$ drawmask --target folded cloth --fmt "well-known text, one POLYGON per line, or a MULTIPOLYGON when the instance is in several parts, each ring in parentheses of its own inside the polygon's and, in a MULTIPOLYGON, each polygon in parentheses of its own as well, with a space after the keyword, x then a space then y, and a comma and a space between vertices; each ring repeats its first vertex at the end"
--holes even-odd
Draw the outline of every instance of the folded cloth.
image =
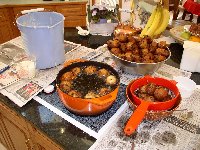
POLYGON ((181 61, 180 68, 181 69, 192 72, 200 72, 200 44, 199 42, 185 41, 184 42, 183 47, 184 49, 181 61))

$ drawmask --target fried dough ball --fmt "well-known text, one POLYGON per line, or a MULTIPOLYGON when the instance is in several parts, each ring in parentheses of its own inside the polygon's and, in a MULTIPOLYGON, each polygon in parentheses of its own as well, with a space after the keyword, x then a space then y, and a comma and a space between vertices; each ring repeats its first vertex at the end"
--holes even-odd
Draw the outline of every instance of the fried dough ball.
POLYGON ((120 46, 121 51, 125 52, 127 48, 126 45, 126 43, 121 43, 120 46))
POLYGON ((120 45, 119 41, 115 39, 113 40, 111 40, 107 41, 107 44, 109 48, 118 48, 120 45))
POLYGON ((152 41, 151 45, 152 47, 156 47, 157 48, 158 47, 158 43, 156 41, 152 41))
POLYGON ((71 97, 81 98, 82 94, 81 96, 81 93, 75 90, 72 90, 68 92, 68 95, 73 96, 71 97))
POLYGON ((172 99, 172 96, 168 94, 168 96, 167 96, 161 101, 164 101, 162 102, 167 101, 172 99))
POLYGON ((143 57, 142 62, 143 63, 154 63, 154 61, 150 59, 144 59, 143 57))
POLYGON ((147 94, 152 95, 154 95, 154 93, 156 89, 156 87, 157 87, 155 83, 148 83, 147 89, 146 90, 147 94))
POLYGON ((75 78, 74 74, 71 72, 67 72, 65 73, 61 76, 61 80, 71 81, 72 80, 75 78))
POLYGON ((159 54, 158 55, 160 54, 161 56, 164 52, 165 54, 165 49, 161 48, 157 48, 155 52, 155 54, 159 54))
POLYGON ((152 43, 152 38, 149 36, 145 36, 144 38, 147 42, 148 44, 152 43))
POLYGON ((139 88, 139 92, 142 93, 147 93, 147 88, 148 84, 144 85, 139 88))
POLYGON ((110 89, 108 88, 104 88, 106 87, 102 88, 99 90, 99 95, 101 96, 108 95, 106 94, 110 93, 110 89))
POLYGON ((135 38, 135 39, 137 43, 141 42, 143 38, 139 36, 135 38))
POLYGON ((80 67, 76 67, 72 69, 72 73, 76 76, 81 72, 81 68, 80 67))
POLYGON ((154 41, 152 41, 151 45, 150 43, 149 51, 152 53, 156 52, 155 51, 158 47, 158 43, 154 41))
POLYGON ((109 75, 106 79, 106 83, 110 85, 113 85, 117 83, 117 78, 113 75, 109 75))
POLYGON ((83 97, 86 99, 91 99, 99 97, 97 94, 92 91, 90 91, 83 97))
POLYGON ((149 45, 147 39, 142 39, 142 42, 141 40, 139 44, 140 48, 144 49, 148 49, 149 47, 149 45))
POLYGON ((129 35, 128 37, 128 41, 134 43, 132 44, 136 44, 136 39, 132 36, 129 35))
POLYGON ((146 48, 141 50, 142 54, 143 55, 147 55, 149 52, 150 51, 146 48))
POLYGON ((97 70, 98 69, 94 66, 89 66, 85 68, 84 71, 88 74, 94 74, 97 70))
POLYGON ((141 62, 141 57, 138 55, 133 55, 133 61, 137 62, 137 63, 141 62))
POLYGON ((154 63, 154 59, 153 61, 154 57, 152 53, 149 53, 143 56, 143 62, 150 63, 154 63))
POLYGON ((67 92, 71 90, 71 83, 72 82, 68 81, 63 80, 63 82, 62 80, 60 84, 60 88, 63 92, 67 92))
POLYGON ((165 49, 164 53, 160 54, 167 57, 171 54, 170 53, 169 51, 165 49))
POLYGON ((165 88, 160 86, 161 87, 156 88, 155 93, 154 91, 154 96, 157 100, 161 101, 167 97, 169 92, 168 89, 165 88))
POLYGON ((120 41, 118 42, 123 42, 121 43, 127 42, 128 38, 126 34, 122 33, 121 33, 117 35, 116 39, 120 41))
POLYGON ((166 60, 166 57, 161 55, 155 55, 155 57, 154 61, 156 62, 160 62, 166 60))
POLYGON ((98 70, 98 76, 103 77, 105 77, 109 75, 110 74, 109 71, 103 68, 103 69, 98 70))
POLYGON ((154 102, 155 100, 155 98, 154 97, 147 94, 141 93, 138 94, 139 98, 141 98, 143 100, 154 102))
POLYGON ((129 51, 125 53, 125 59, 129 61, 133 61, 133 55, 131 51, 129 51))
POLYGON ((161 41, 158 43, 158 47, 161 48, 166 48, 167 46, 166 41, 161 41))
POLYGON ((139 49, 133 49, 133 52, 132 50, 133 55, 139 55, 139 51, 140 53, 139 49))
POLYGON ((135 44, 132 42, 128 42, 126 45, 126 49, 129 50, 133 50, 133 48, 135 44))
POLYGON ((118 56, 121 52, 122 51, 118 48, 113 48, 110 50, 113 54, 118 56))

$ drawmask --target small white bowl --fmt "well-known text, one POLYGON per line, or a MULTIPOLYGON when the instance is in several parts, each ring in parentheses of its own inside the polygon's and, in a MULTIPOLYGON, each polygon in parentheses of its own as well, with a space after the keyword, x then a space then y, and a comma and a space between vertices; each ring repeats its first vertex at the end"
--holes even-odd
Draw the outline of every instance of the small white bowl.
POLYGON ((182 98, 189 98, 193 93, 196 88, 196 83, 192 80, 189 78, 181 76, 177 76, 173 78, 177 83, 177 86, 181 95, 182 98))

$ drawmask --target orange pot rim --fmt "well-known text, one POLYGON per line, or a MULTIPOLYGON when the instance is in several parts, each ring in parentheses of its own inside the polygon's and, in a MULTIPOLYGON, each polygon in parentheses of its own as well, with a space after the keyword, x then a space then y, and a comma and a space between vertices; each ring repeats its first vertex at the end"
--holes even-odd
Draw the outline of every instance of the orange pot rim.
POLYGON ((131 83, 130 89, 132 95, 135 103, 135 99, 136 99, 141 102, 146 101, 142 99, 135 95, 133 90, 132 91, 131 89, 133 89, 133 87, 136 81, 137 82, 141 81, 139 80, 147 79, 148 81, 149 77, 151 79, 160 79, 164 80, 168 82, 171 82, 171 85, 176 89, 175 93, 174 91, 171 92, 174 92, 175 96, 175 97, 169 100, 162 102, 150 102, 150 105, 154 105, 158 104, 160 105, 165 104, 169 102, 176 101, 176 100, 180 95, 180 93, 177 86, 174 84, 174 81, 168 80, 163 78, 157 77, 148 76, 144 76, 144 77, 136 79, 133 83, 132 85, 131 83))
POLYGON ((56 83, 57 90, 60 90, 63 94, 67 94, 66 95, 79 101, 82 101, 95 104, 96 105, 102 106, 113 101, 112 98, 113 97, 112 94, 113 93, 117 90, 119 89, 119 85, 112 91, 109 93, 103 96, 96 98, 87 99, 81 98, 73 97, 62 91, 56 83))

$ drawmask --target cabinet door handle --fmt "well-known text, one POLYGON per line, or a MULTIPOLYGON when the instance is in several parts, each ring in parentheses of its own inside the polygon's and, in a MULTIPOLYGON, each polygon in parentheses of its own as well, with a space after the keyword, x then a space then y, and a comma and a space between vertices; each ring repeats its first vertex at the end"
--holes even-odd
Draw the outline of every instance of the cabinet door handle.
POLYGON ((30 140, 31 139, 28 139, 24 142, 27 144, 30 140))
POLYGON ((27 145, 28 150, 31 150, 31 147, 29 143, 30 139, 29 138, 25 141, 26 147, 27 145))

